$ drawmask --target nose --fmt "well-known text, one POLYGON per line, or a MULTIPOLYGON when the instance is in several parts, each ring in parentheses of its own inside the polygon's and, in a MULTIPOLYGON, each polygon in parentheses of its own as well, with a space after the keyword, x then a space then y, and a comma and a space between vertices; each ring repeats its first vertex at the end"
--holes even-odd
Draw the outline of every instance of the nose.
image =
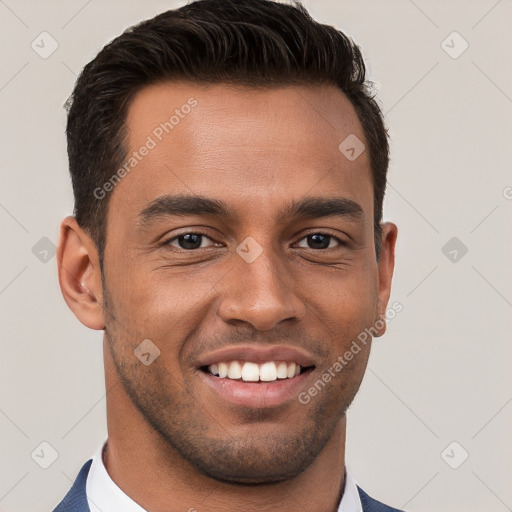
POLYGON ((284 321, 298 321, 304 317, 306 309, 304 302, 295 294, 292 277, 286 273, 283 262, 279 264, 269 250, 263 250, 259 257, 251 263, 245 261, 237 255, 233 255, 237 259, 232 270, 224 278, 218 310, 219 316, 227 323, 233 324, 244 323, 249 324, 255 329, 262 331, 271 330, 284 321))

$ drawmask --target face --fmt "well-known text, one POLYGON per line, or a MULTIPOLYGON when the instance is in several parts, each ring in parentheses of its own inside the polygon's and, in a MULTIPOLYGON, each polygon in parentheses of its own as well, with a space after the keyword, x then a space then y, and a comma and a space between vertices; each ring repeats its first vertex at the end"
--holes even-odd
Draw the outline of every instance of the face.
POLYGON ((148 429, 158 433, 172 449, 206 476, 229 482, 271 482, 293 478, 313 463, 335 431, 357 391, 368 361, 369 342, 338 372, 332 368, 364 330, 375 325, 389 298, 394 240, 390 226, 384 226, 383 255, 376 261, 373 225, 373 188, 368 154, 365 150, 354 161, 341 152, 338 146, 349 136, 365 141, 361 125, 348 99, 334 87, 290 87, 268 90, 220 85, 164 83, 142 89, 133 99, 127 116, 129 155, 137 151, 136 162, 109 194, 107 241, 104 257, 104 323, 111 357, 125 392, 144 418, 148 429))

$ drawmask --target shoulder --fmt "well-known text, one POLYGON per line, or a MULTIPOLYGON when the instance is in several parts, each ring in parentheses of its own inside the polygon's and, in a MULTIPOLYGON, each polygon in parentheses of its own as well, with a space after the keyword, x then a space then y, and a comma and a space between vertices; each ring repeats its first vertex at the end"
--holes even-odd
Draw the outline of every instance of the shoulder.
POLYGON ((77 476, 71 488, 64 498, 54 510, 53 512, 90 512, 87 500, 86 487, 87 476, 89 472, 92 463, 92 459, 89 459, 83 466, 77 476))
POLYGON ((404 512, 400 510, 386 505, 372 498, 364 491, 359 487, 357 487, 360 496, 363 512, 404 512))

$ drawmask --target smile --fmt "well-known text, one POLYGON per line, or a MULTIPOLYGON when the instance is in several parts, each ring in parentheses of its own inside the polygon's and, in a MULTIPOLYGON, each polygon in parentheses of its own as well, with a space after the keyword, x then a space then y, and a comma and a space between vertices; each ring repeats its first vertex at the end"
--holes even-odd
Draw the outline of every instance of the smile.
POLYGON ((249 382, 272 382, 278 380, 291 379, 313 367, 305 367, 293 361, 269 361, 258 364, 257 362, 249 361, 231 360, 233 361, 223 361, 203 367, 202 370, 206 371, 212 375, 222 379, 228 379, 249 382))
POLYGON ((310 380, 310 376, 318 365, 318 360, 307 349, 291 345, 250 343, 226 346, 198 356, 194 365, 207 393, 206 402, 210 404, 229 404, 252 408, 261 408, 276 407, 292 403, 310 380))

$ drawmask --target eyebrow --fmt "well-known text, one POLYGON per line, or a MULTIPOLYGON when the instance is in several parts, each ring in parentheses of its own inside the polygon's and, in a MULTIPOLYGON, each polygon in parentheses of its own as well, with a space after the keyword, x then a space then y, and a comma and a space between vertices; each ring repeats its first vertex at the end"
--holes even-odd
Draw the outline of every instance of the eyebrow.
MULTIPOLYGON (((150 202, 139 214, 139 224, 144 225, 155 220, 172 216, 211 215, 219 217, 232 218, 236 216, 234 210, 221 200, 198 195, 164 195, 150 202)), ((307 197, 300 200, 291 200, 278 214, 278 222, 288 218, 299 218, 308 219, 337 216, 354 220, 361 220, 364 215, 363 208, 353 200, 341 197, 307 197)))

